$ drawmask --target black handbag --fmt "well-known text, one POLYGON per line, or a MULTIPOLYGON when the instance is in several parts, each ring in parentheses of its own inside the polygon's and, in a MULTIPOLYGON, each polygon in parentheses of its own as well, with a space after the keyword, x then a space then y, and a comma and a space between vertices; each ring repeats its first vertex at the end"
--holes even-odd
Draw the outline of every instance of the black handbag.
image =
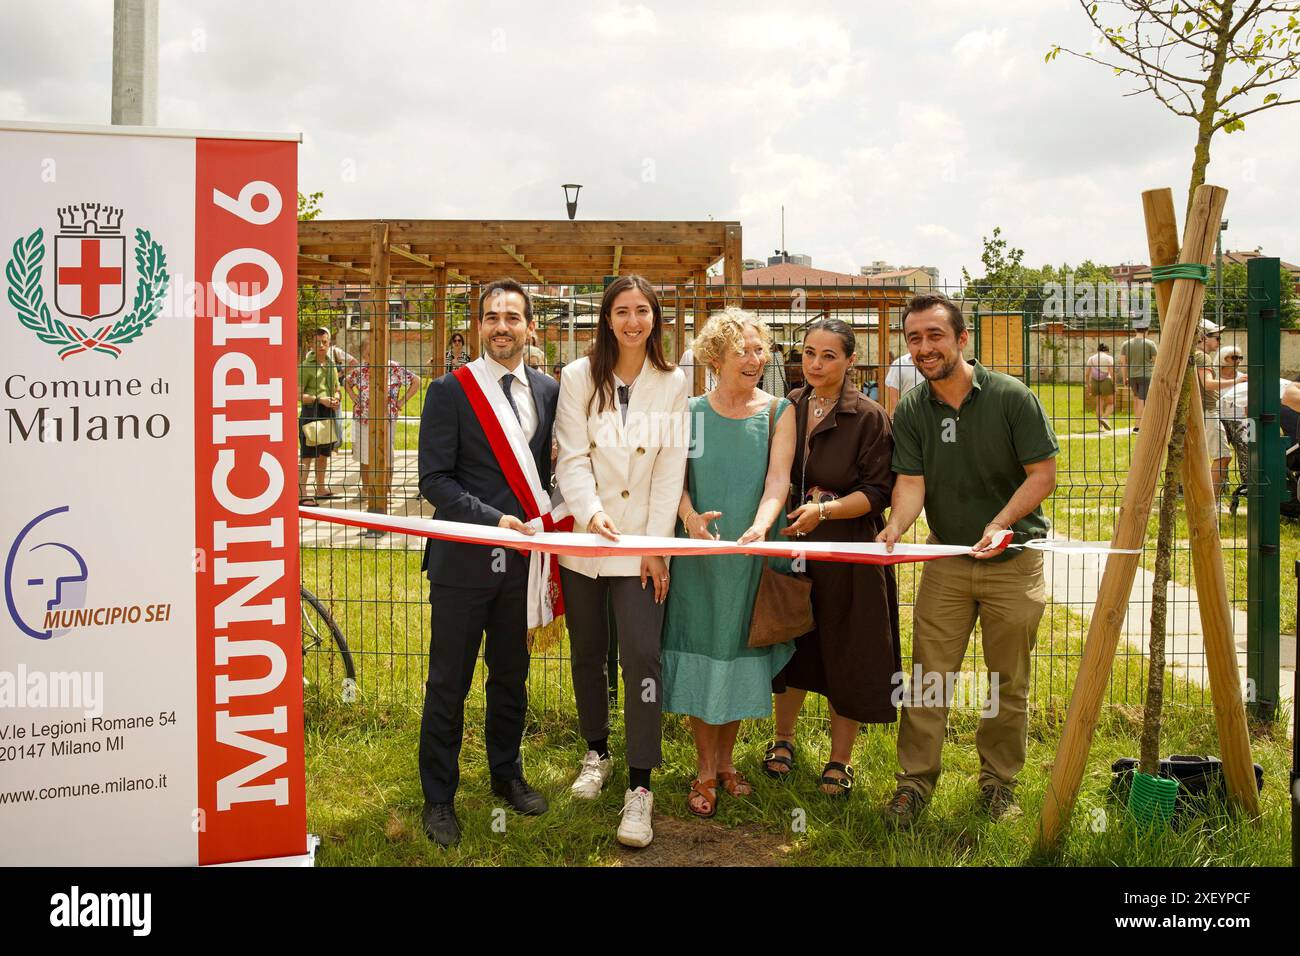
MULTIPOLYGON (((1179 784, 1175 808, 1174 822, 1176 826, 1189 814, 1212 805, 1226 805, 1227 791, 1221 760, 1214 756, 1184 755, 1173 755, 1160 761, 1159 776, 1177 780, 1179 784)), ((1111 768, 1113 774, 1109 790, 1112 797, 1122 804, 1126 804, 1134 773, 1138 770, 1140 760, 1130 757, 1123 757, 1114 761, 1111 768)), ((1262 791, 1264 782, 1262 765, 1253 764, 1256 786, 1262 791)))

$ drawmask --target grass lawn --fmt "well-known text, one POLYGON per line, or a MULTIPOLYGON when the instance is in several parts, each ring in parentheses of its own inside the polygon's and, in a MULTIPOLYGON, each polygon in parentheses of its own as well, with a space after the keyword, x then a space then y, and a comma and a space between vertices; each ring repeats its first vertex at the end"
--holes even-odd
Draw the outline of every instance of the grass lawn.
MULTIPOLYGON (((624 780, 619 773, 598 802, 571 801, 566 792, 585 746, 577 736, 565 641, 534 649, 524 760, 528 779, 551 800, 551 812, 531 819, 500 811, 490 792, 483 746, 482 668, 467 706, 458 810, 466 836, 460 848, 442 852, 424 837, 419 819, 422 801, 415 765, 428 636, 427 586, 415 552, 303 549, 303 582, 330 605, 353 650, 359 676, 360 700, 346 705, 337 700, 340 663, 328 653, 306 661, 308 824, 323 840, 318 859, 325 865, 653 865, 673 863, 835 865, 1015 865, 1027 863, 1132 866, 1283 865, 1289 862, 1287 779, 1290 748, 1283 728, 1290 718, 1252 729, 1255 759, 1266 768, 1262 820, 1254 826, 1217 812, 1195 818, 1189 826, 1154 836, 1139 834, 1107 794, 1112 759, 1137 755, 1146 678, 1145 656, 1133 648, 1120 649, 1071 828, 1054 858, 1036 860, 1031 853, 1038 810, 1046 790, 1087 626, 1078 608, 1049 604, 1035 650, 1028 764, 1021 775, 1024 817, 991 826, 977 811, 975 732, 979 717, 972 711, 954 711, 945 752, 945 774, 921 824, 910 835, 887 832, 878 811, 893 789, 895 726, 865 729, 856 746, 857 791, 844 803, 819 793, 815 777, 829 750, 827 714, 819 698, 810 697, 799 727, 799 765, 792 780, 777 782, 763 776, 758 762, 772 729, 769 720, 743 725, 736 760, 757 788, 750 799, 722 799, 713 821, 698 821, 686 810, 686 791, 694 773, 694 752, 686 720, 669 714, 664 721, 664 766, 656 776, 656 841, 645 851, 626 851, 614 839, 624 780)), ((1061 440, 1057 490, 1046 506, 1057 533, 1087 540, 1109 540, 1136 436, 1101 434, 1078 385, 1035 385, 1061 440)), ((1162 753, 1215 753, 1219 750, 1207 690, 1169 674, 1162 753)), ((1239 610, 1247 607, 1245 505, 1239 515, 1220 517, 1229 592, 1239 610)), ((1283 633, 1295 630, 1295 588, 1288 571, 1300 553, 1298 526, 1282 522, 1280 625, 1283 633)), ((905 668, 910 666, 911 612, 920 566, 898 568, 905 668)), ((1191 575, 1185 519, 1178 520, 1175 580, 1188 585, 1191 575)), ((415 449, 418 425, 399 425, 398 448, 415 449)), ((1157 519, 1152 514, 1143 565, 1153 569, 1157 519)), ((964 666, 972 674, 982 667, 976 638, 964 666)), ((618 763, 622 719, 616 719, 611 740, 618 763)), ((423 395, 415 395, 402 414, 418 415, 423 395)), ((1132 425, 1126 412, 1110 420, 1120 431, 1132 425)))
MULTIPOLYGON (((627 851, 614 841, 624 779, 619 773, 598 802, 572 801, 566 791, 585 745, 578 739, 564 643, 534 653, 524 759, 528 779, 551 800, 551 812, 533 819, 502 812, 491 795, 483 746, 482 668, 467 706, 458 811, 466 834, 460 848, 443 852, 426 840, 418 821, 422 802, 415 764, 428 632, 426 590, 415 555, 396 552, 304 552, 303 582, 329 601, 356 654, 361 692, 356 704, 341 704, 329 689, 330 659, 309 660, 306 699, 308 825, 324 839, 317 858, 324 865, 648 865, 678 863, 792 865, 1015 865, 1027 863, 1128 866, 1285 865, 1289 861, 1287 779, 1290 747, 1280 726, 1254 728, 1255 759, 1265 767, 1264 817, 1256 826, 1220 814, 1198 817, 1191 826, 1150 838, 1137 833, 1106 795, 1111 760, 1138 754, 1143 663, 1137 656, 1118 657, 1113 680, 1131 702, 1104 708, 1071 830, 1056 857, 1037 861, 1031 854, 1037 811, 1048 784, 1083 632, 1082 623, 1066 607, 1050 607, 1040 629, 1040 652, 1049 640, 1057 643, 1053 654, 1037 656, 1028 761, 1021 778, 1024 817, 993 826, 976 810, 975 712, 954 711, 945 757, 945 774, 921 824, 910 835, 888 833, 877 812, 893 788, 895 727, 864 730, 854 753, 859 785, 851 800, 841 803, 819 794, 815 776, 828 752, 828 721, 816 698, 810 698, 799 726, 799 764, 794 780, 775 782, 763 776, 757 763, 771 732, 770 720, 743 725, 736 762, 756 786, 752 798, 722 800, 713 821, 695 820, 686 809, 685 795, 694 771, 693 745, 684 717, 664 717, 664 766, 656 775, 656 842, 645 851, 627 851)), ((1163 753, 1215 753, 1218 745, 1209 707, 1167 707, 1163 753)), ((910 648, 910 605, 903 611, 904 655, 910 648)), ((617 763, 623 734, 617 719, 611 738, 617 763)), ((1197 699, 1188 688, 1173 687, 1173 699, 1197 699)), ((904 602, 911 603, 907 574, 901 580, 904 602)))

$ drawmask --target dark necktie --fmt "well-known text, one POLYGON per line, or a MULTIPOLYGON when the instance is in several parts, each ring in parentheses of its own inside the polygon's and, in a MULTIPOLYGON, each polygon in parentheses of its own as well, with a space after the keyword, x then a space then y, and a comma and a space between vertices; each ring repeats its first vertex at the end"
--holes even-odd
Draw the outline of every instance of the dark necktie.
POLYGON ((522 421, 519 410, 512 395, 512 386, 515 379, 513 374, 507 373, 501 377, 500 382, 502 389, 509 404, 522 427, 522 421))
POLYGON ((626 422, 630 400, 630 386, 623 385, 616 386, 619 404, 620 404, 621 416, 624 423, 626 422))

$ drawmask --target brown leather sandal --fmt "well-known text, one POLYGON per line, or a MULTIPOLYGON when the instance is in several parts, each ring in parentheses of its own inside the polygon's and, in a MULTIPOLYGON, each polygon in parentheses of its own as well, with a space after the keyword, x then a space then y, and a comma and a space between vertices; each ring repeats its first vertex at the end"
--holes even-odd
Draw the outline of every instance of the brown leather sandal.
POLYGON ((727 793, 734 797, 742 797, 752 795, 753 791, 751 783, 738 771, 718 771, 718 777, 727 793))
POLYGON ((692 814, 702 818, 711 818, 717 813, 717 786, 718 782, 716 778, 711 778, 705 781, 697 779, 692 781, 687 803, 687 808, 692 814), (708 810, 700 810, 691 801, 691 797, 698 795, 705 803, 708 810))

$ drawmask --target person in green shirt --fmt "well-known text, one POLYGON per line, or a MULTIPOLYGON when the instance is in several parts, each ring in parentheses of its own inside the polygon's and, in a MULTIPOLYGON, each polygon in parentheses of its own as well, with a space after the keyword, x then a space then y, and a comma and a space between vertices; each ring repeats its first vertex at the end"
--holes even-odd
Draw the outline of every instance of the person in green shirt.
POLYGON ((1133 431, 1138 433, 1157 354, 1157 345, 1148 339, 1149 326, 1145 324, 1134 324, 1135 336, 1124 343, 1120 349, 1120 380, 1130 388, 1133 399, 1134 417, 1133 431))
POLYGON ((885 815, 894 827, 909 828, 929 800, 939 775, 949 702, 946 692, 928 693, 925 688, 954 686, 976 619, 981 625, 983 655, 989 672, 989 697, 976 738, 982 806, 993 820, 1019 813, 1013 787, 1026 759, 1030 657, 1046 601, 1042 552, 1026 548, 998 551, 992 547, 993 535, 1010 528, 1018 543, 1046 536, 1049 526, 1040 504, 1055 488, 1058 443, 1038 398, 1022 382, 962 357, 969 337, 960 308, 944 295, 930 294, 914 296, 903 312, 903 331, 915 365, 926 380, 902 397, 894 414, 892 468, 896 475, 889 520, 877 538, 890 551, 924 510, 934 543, 971 546, 970 554, 925 563, 914 607, 912 674, 898 676, 896 692, 903 706, 897 746, 899 765, 898 786, 885 815))
POLYGON ((331 354, 329 329, 319 328, 314 333, 312 350, 299 365, 298 385, 300 396, 299 430, 300 448, 300 504, 315 504, 317 500, 335 497, 326 486, 326 467, 330 455, 338 443, 337 411, 341 403, 340 378, 337 366, 331 354), (314 422, 327 421, 331 440, 309 445, 308 434, 314 422), (315 475, 315 496, 308 496, 306 490, 308 475, 314 463, 315 475))

